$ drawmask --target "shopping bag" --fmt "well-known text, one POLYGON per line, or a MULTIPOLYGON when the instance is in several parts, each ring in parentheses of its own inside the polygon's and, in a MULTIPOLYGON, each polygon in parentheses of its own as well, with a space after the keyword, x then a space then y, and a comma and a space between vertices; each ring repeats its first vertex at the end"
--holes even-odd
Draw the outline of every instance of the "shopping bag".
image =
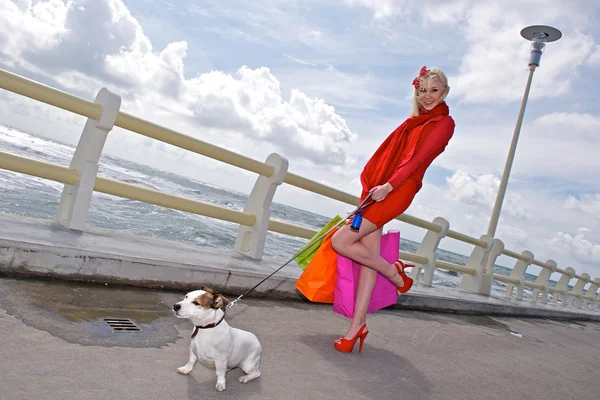
POLYGON ((337 215, 331 220, 325 226, 310 239, 296 254, 295 260, 302 270, 305 270, 310 261, 312 260, 325 239, 323 238, 310 246, 311 242, 323 234, 328 230, 337 224, 343 219, 337 215), (301 252, 307 249, 304 253, 301 252), (306 248, 310 245, 309 249, 306 248))
MULTIPOLYGON (((358 284, 360 268, 360 264, 342 255, 338 255, 334 293, 333 311, 349 318, 353 316, 356 294, 358 284)), ((394 304, 396 304, 397 298, 396 285, 386 277, 378 272, 375 286, 372 293, 369 305, 368 312, 371 313, 394 304)), ((382 236, 380 244, 380 255, 388 262, 393 263, 398 260, 399 255, 400 235, 399 231, 390 231, 382 236)))
POLYGON ((295 287, 299 291, 309 300, 313 302, 328 303, 333 303, 336 270, 338 253, 333 249, 331 242, 331 237, 340 228, 335 228, 325 237, 322 244, 296 283, 295 287))

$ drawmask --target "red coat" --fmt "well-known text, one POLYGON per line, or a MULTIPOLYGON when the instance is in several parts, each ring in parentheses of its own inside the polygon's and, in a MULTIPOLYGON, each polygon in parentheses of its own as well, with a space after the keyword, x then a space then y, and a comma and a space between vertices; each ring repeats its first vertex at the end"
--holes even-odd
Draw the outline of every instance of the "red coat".
POLYGON ((393 188, 384 201, 372 205, 366 208, 362 217, 380 226, 403 213, 411 203, 415 195, 422 186, 422 179, 428 167, 444 150, 453 134, 455 125, 454 120, 449 115, 449 109, 444 101, 429 112, 421 110, 421 115, 409 118, 391 133, 377 150, 365 166, 361 174, 362 191, 361 200, 365 198, 368 193, 372 188, 389 182, 393 188))

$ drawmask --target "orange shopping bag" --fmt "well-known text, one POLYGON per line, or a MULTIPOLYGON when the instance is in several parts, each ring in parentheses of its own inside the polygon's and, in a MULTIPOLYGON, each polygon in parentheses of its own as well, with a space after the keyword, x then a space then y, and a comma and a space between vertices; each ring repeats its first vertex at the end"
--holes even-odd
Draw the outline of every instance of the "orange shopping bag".
POLYGON ((328 303, 333 304, 335 287, 337 263, 337 253, 333 248, 331 242, 331 237, 340 228, 335 228, 325 237, 320 247, 298 280, 295 286, 307 299, 313 302, 328 303))

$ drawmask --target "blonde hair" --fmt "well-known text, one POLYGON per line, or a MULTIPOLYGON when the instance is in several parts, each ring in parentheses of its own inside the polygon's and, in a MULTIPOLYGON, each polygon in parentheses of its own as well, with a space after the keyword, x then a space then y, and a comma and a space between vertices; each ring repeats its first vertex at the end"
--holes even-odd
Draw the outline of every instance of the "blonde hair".
MULTIPOLYGON (((440 69, 436 67, 432 67, 429 72, 419 79, 419 86, 425 84, 430 85, 433 79, 437 78, 440 82, 445 88, 441 98, 441 102, 445 99, 449 92, 450 88, 448 84, 447 77, 440 69)), ((418 89, 419 88, 415 88, 413 95, 412 102, 413 109, 410 117, 419 116, 419 104, 417 99, 418 89)))

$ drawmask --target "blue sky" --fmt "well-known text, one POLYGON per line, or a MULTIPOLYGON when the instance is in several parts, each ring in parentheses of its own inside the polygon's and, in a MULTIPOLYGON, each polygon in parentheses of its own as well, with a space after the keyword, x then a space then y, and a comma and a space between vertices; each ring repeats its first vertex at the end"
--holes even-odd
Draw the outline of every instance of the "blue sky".
MULTIPOLYGON (((434 163, 425 177, 425 184, 407 213, 429 220, 441 215, 450 221, 451 228, 478 237, 485 233, 512 135, 528 73, 529 44, 518 34, 527 25, 546 24, 559 28, 565 36, 559 41, 548 45, 535 76, 497 235, 514 251, 531 250, 539 260, 556 259, 559 265, 600 276, 600 185, 597 178, 600 167, 600 107, 596 99, 599 89, 600 49, 599 6, 593 1, 476 1, 332 0, 228 1, 80 0, 0 0, 0 51, 0 67, 92 100, 103 85, 123 96, 122 110, 263 161, 273 150, 289 158, 291 171, 358 195, 358 175, 367 158, 410 111, 411 81, 423 65, 440 67, 448 74, 451 90, 447 100, 457 129, 446 151, 434 163)), ((115 128, 107 142, 105 152, 248 193, 255 176, 115 128)), ((0 93, 0 122, 75 144, 85 121, 79 117, 5 93, 0 93)), ((275 200, 329 216, 347 211, 345 205, 283 186, 275 200)), ((441 247, 469 254, 471 247, 446 238, 441 247)), ((417 241, 424 231, 402 224, 390 224, 417 241)), ((511 267, 515 261, 501 256, 500 262, 511 267)))

